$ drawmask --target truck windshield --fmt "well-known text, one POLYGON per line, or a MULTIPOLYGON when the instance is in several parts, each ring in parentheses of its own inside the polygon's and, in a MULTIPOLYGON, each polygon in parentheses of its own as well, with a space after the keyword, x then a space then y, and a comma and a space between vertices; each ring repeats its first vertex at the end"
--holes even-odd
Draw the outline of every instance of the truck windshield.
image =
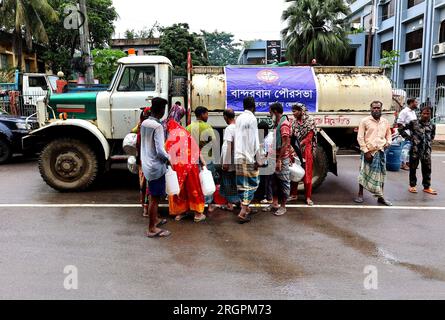
POLYGON ((56 92, 57 88, 57 83, 58 77, 53 75, 49 76, 48 75, 48 79, 50 83, 51 87, 51 91, 56 92))
POLYGON ((120 70, 121 67, 120 64, 113 76, 112 81, 111 81, 109 86, 107 90, 110 91, 111 91, 114 84, 116 80, 118 74, 120 70))

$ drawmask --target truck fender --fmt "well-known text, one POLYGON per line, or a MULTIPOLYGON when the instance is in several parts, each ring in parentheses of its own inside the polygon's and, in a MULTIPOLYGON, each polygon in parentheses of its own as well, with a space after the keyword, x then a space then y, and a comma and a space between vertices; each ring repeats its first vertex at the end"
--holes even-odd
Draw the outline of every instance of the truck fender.
POLYGON ((337 153, 337 147, 335 143, 322 128, 319 131, 319 144, 321 144, 326 152, 329 162, 329 171, 333 173, 334 175, 338 176, 337 165, 337 158, 336 160, 337 153))
POLYGON ((11 130, 5 125, 1 123, 0 124, 0 137, 5 137, 8 142, 8 143, 12 143, 13 134, 11 130))
MULTIPOLYGON (((100 130, 96 126, 90 122, 86 120, 78 119, 69 119, 65 120, 58 120, 50 123, 41 128, 35 130, 31 132, 29 136, 33 136, 44 135, 48 132, 57 128, 66 127, 73 127, 82 129, 94 136, 99 142, 102 147, 104 154, 105 160, 108 160, 110 156, 110 146, 107 140, 100 130)), ((27 137, 22 138, 26 139, 27 137)))

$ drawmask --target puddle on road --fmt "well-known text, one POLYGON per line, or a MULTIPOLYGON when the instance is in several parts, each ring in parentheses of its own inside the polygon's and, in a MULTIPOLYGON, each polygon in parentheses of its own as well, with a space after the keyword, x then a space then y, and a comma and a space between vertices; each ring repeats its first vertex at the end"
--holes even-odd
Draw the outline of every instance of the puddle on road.
POLYGON ((407 269, 420 275, 426 279, 441 281, 445 282, 445 272, 436 268, 419 265, 406 262, 400 261, 392 255, 377 246, 378 245, 357 233, 351 231, 340 227, 318 216, 313 211, 310 213, 302 213, 292 216, 293 218, 298 220, 298 222, 314 229, 318 232, 340 240, 349 247, 354 249, 367 256, 379 258, 384 260, 384 262, 407 269))

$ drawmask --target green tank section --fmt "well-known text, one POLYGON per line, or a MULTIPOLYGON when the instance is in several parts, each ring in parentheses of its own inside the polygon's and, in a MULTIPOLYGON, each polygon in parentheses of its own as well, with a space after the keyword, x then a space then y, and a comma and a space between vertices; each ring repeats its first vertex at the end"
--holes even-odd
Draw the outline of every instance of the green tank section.
POLYGON ((85 92, 83 93, 74 93, 52 94, 49 100, 49 104, 55 111, 57 116, 61 113, 67 113, 69 119, 97 120, 96 101, 98 92, 85 92))

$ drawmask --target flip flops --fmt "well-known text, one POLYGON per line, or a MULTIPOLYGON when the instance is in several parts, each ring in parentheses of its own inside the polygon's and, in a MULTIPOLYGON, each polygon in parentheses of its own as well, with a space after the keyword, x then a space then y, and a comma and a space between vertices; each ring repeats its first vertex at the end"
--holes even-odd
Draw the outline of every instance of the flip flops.
POLYGON ((393 206, 393 204, 389 201, 383 198, 378 198, 378 203, 382 204, 386 206, 393 206))
POLYGON ((431 188, 426 189, 422 190, 426 193, 433 195, 437 195, 438 193, 437 191, 431 188))
POLYGON ((251 217, 248 215, 244 217, 240 216, 238 216, 238 222, 241 224, 247 223, 251 221, 251 217))
POLYGON ((411 193, 418 193, 417 188, 415 187, 409 187, 408 191, 411 193))
POLYGON ((197 223, 207 220, 206 219, 206 217, 203 213, 200 218, 196 218, 196 217, 195 215, 194 222, 197 223))
POLYGON ((364 201, 363 197, 358 197, 354 199, 354 202, 360 204, 362 204, 364 201))
POLYGON ((160 222, 155 226, 158 227, 159 227, 166 224, 168 221, 167 219, 161 219, 160 222))
POLYGON ((155 237, 162 238, 167 237, 171 235, 171 232, 167 230, 161 229, 158 232, 154 233, 146 232, 146 236, 149 238, 157 238, 155 237))

